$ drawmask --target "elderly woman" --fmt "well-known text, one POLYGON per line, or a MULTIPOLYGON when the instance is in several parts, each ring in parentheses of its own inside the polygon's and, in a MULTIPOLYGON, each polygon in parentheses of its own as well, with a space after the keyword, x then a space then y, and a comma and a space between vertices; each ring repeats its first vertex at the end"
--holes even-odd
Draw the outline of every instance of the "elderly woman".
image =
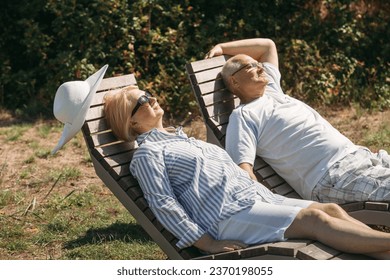
POLYGON ((238 167, 224 150, 214 145, 187 136, 180 128, 163 128, 163 111, 156 99, 147 92, 134 87, 128 87, 115 94, 110 94, 105 97, 105 112, 107 120, 113 131, 120 139, 127 141, 137 141, 139 147, 133 157, 130 167, 131 173, 137 178, 152 211, 160 222, 179 239, 177 246, 181 248, 193 245, 201 250, 214 253, 244 248, 249 244, 255 244, 285 240, 289 238, 307 238, 316 240, 345 252, 366 254, 378 258, 390 258, 390 234, 373 230, 351 217, 336 204, 324 204, 311 201, 286 198, 271 192, 257 181, 251 179, 247 172, 238 167))

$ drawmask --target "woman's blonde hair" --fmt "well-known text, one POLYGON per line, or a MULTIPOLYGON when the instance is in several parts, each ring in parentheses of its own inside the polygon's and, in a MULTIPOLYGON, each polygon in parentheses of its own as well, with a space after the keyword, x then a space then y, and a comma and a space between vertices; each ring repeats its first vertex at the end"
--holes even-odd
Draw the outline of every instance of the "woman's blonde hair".
POLYGON ((133 91, 138 90, 138 86, 129 86, 124 88, 120 92, 114 93, 109 93, 104 96, 104 111, 107 122, 109 126, 112 130, 115 135, 120 139, 125 141, 130 142, 134 141, 138 135, 133 128, 133 123, 131 119, 131 113, 135 106, 137 101, 132 93, 133 91))

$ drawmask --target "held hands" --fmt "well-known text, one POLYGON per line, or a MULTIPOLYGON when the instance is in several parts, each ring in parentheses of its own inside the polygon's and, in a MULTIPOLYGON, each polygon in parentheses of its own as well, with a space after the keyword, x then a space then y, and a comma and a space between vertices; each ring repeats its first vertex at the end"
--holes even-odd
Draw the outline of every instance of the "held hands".
POLYGON ((206 54, 205 59, 207 59, 211 58, 215 56, 219 56, 223 54, 223 51, 221 47, 219 46, 221 45, 217 45, 215 46, 206 54))

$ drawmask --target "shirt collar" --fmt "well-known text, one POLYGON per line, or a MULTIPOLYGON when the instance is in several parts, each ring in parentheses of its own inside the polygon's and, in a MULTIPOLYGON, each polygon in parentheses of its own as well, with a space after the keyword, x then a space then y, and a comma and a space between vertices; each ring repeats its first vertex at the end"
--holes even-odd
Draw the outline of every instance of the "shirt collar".
POLYGON ((179 127, 175 128, 171 128, 173 129, 173 133, 166 133, 159 130, 155 128, 138 136, 136 140, 139 146, 147 141, 151 141, 154 142, 167 140, 172 139, 172 136, 180 136, 183 138, 188 138, 180 125, 179 127))

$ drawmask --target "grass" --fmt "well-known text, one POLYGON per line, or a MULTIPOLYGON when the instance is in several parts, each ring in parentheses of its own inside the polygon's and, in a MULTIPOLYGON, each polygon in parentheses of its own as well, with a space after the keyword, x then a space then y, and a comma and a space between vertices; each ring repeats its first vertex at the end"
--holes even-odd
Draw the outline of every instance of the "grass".
POLYGON ((0 259, 114 259, 166 259, 165 255, 157 245, 136 222, 128 212, 97 177, 94 171, 81 134, 76 135, 57 155, 51 155, 51 150, 61 136, 62 128, 58 124, 41 121, 35 124, 19 124, 0 127, 0 142, 2 146, 0 153, 0 259))
POLYGON ((369 133, 364 137, 363 142, 364 142, 366 146, 374 146, 379 148, 386 149, 390 154, 390 121, 389 119, 386 123, 382 124, 379 130, 373 133, 369 133))
POLYGON ((12 204, 16 205, 14 212, 0 216, 0 222, 3 228, 0 232, 0 259, 7 259, 21 258, 26 259, 160 259, 165 257, 158 247, 112 195, 101 195, 101 186, 88 186, 84 191, 75 191, 62 195, 57 194, 41 200, 41 203, 33 205, 34 199, 25 195, 24 191, 13 192, 9 190, 2 190, 0 196, 0 208, 12 204))
MULTIPOLYGON (((81 134, 76 135, 58 154, 52 156, 50 152, 60 137, 63 128, 56 123, 41 121, 35 124, 21 124, 0 126, 0 253, 0 259, 116 259, 166 259, 166 256, 157 245, 144 231, 127 211, 100 180, 93 169, 92 164, 81 134)), ((384 115, 378 112, 371 115, 363 110, 347 110, 334 112, 329 110, 325 116, 337 128, 358 144, 367 146, 374 150, 381 148, 390 152, 390 113, 384 115)), ((200 124, 196 123, 186 130, 188 134, 204 140, 204 133, 200 124)))

